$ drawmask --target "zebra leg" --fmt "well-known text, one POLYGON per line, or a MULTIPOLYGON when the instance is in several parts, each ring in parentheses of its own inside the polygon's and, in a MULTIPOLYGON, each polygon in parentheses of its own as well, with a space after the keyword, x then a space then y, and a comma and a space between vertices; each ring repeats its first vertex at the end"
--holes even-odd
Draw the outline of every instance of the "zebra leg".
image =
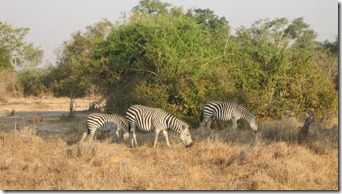
POLYGON ((133 125, 131 129, 132 137, 131 139, 132 147, 138 146, 136 138, 135 130, 135 126, 133 125))
POLYGON ((237 128, 237 122, 235 118, 232 118, 232 126, 234 130, 237 128))
POLYGON ((136 138, 136 134, 134 130, 133 136, 135 145, 138 146, 138 145, 136 138))
POLYGON ((120 133, 119 135, 120 128, 117 128, 115 132, 117 138, 117 142, 121 141, 120 140, 120 133))
POLYGON ((125 132, 123 135, 123 140, 126 141, 129 137, 129 132, 125 132))
POLYGON ((95 132, 91 132, 90 135, 90 141, 93 141, 94 140, 94 136, 95 132))
POLYGON ((84 132, 80 141, 81 142, 83 142, 87 135, 88 135, 87 132, 84 132))
POLYGON ((211 117, 207 122, 206 126, 207 126, 208 129, 210 129, 211 124, 212 120, 211 117))
POLYGON ((168 147, 170 147, 169 139, 168 136, 168 132, 165 130, 163 130, 163 133, 168 147))
POLYGON ((207 127, 208 129, 208 124, 210 128, 210 121, 211 123, 210 119, 211 121, 210 117, 207 121, 207 119, 203 119, 203 120, 200 124, 201 127, 207 127))
POLYGON ((160 130, 156 129, 155 132, 154 146, 153 147, 155 148, 158 141, 158 138, 160 130))
POLYGON ((201 127, 204 127, 206 124, 205 120, 203 120, 200 124, 201 127))

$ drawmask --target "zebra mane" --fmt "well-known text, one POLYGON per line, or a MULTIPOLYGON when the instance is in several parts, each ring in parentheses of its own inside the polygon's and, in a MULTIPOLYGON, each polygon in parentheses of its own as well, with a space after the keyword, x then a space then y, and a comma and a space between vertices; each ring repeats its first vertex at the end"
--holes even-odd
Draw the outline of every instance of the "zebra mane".
POLYGON ((245 119, 250 122, 254 119, 255 119, 255 115, 251 113, 248 109, 243 106, 243 105, 235 103, 237 108, 242 112, 240 113, 243 113, 245 119))
POLYGON ((187 124, 182 120, 177 117, 172 115, 173 114, 167 113, 168 114, 168 118, 166 122, 167 122, 168 127, 179 133, 183 131, 182 127, 180 126, 185 125, 187 124))

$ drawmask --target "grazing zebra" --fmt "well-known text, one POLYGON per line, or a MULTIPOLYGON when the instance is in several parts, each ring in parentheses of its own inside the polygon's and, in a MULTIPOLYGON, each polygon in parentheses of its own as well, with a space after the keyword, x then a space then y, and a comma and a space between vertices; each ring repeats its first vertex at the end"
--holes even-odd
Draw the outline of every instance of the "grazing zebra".
POLYGON ((213 117, 218 120, 226 121, 231 120, 233 121, 233 128, 236 129, 237 127, 237 121, 241 118, 242 118, 248 121, 252 130, 257 131, 258 127, 256 123, 256 119, 254 115, 241 105, 234 103, 229 102, 211 101, 204 105, 201 115, 201 126, 205 126, 205 125, 210 129, 211 122, 213 117))
POLYGON ((86 121, 87 130, 83 135, 80 141, 82 142, 86 137, 86 136, 90 135, 92 140, 96 131, 97 130, 106 131, 110 130, 107 128, 109 128, 113 129, 111 131, 114 136, 114 131, 115 131, 117 138, 120 139, 119 131, 123 129, 124 135, 123 137, 125 141, 127 139, 129 135, 128 128, 128 124, 127 120, 123 117, 119 115, 115 114, 114 114, 113 114, 91 113, 91 114, 87 116, 86 121))
POLYGON ((136 127, 143 131, 153 131, 153 129, 155 133, 154 146, 155 148, 158 140, 159 131, 163 132, 168 148, 170 146, 167 129, 170 128, 179 133, 180 134, 180 138, 187 147, 191 147, 193 143, 190 131, 192 127, 185 122, 175 117, 161 109, 157 108, 152 108, 140 105, 133 105, 127 110, 126 115, 128 121, 130 126, 130 132, 132 135, 132 147, 137 146, 136 134, 135 133, 136 127))

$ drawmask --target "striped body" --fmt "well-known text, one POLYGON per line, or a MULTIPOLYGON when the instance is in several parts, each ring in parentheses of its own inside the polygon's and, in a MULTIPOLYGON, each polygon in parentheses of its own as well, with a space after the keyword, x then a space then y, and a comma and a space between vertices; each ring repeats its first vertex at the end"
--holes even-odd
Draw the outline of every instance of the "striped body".
POLYGON ((123 129, 124 135, 124 140, 128 138, 129 134, 128 129, 128 124, 127 120, 123 117, 119 115, 115 114, 114 114, 93 113, 87 116, 86 121, 87 130, 83 135, 81 139, 82 142, 84 140, 86 136, 90 135, 92 140, 96 131, 97 130, 106 131, 110 130, 113 134, 116 133, 117 138, 120 139, 119 131, 123 129))
POLYGON ((229 102, 211 101, 204 105, 204 106, 202 110, 201 121, 201 126, 207 126, 207 128, 210 128, 211 122, 213 117, 218 120, 225 121, 232 120, 233 122, 233 128, 236 129, 237 127, 237 121, 242 118, 249 122, 251 128, 255 131, 257 131, 258 127, 256 123, 256 119, 254 115, 241 105, 235 103, 229 102))
POLYGON ((126 117, 129 123, 130 127, 130 132, 132 135, 132 148, 137 144, 135 132, 137 128, 143 131, 155 131, 154 148, 156 146, 158 139, 159 132, 162 131, 165 137, 167 145, 170 146, 168 136, 167 129, 172 129, 180 134, 181 139, 186 146, 191 146, 192 142, 190 130, 191 127, 185 122, 175 117, 161 109, 157 108, 152 108, 140 105, 133 105, 128 109, 126 113, 126 117))

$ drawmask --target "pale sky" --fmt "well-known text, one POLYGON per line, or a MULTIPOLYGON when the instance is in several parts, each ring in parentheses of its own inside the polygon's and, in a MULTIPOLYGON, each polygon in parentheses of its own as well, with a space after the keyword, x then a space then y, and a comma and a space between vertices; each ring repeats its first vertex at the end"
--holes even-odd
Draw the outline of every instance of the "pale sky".
MULTIPOLYGON (((114 22, 120 18, 124 12, 128 12, 135 6, 139 4, 139 0, 35 0, 0 0, 0 22, 4 22, 16 28, 30 28, 26 41, 40 47, 44 50, 44 54, 43 65, 47 60, 55 64, 56 58, 54 50, 71 38, 71 34, 79 30, 84 31, 86 26, 89 26, 105 18, 112 22, 114 22)), ((208 8, 214 11, 214 13, 220 17, 224 16, 229 23, 230 27, 234 29, 241 26, 250 27, 251 24, 262 18, 269 18, 271 19, 283 17, 287 18, 291 21, 296 18, 303 17, 305 22, 318 34, 317 41, 324 41, 326 40, 333 41, 338 33, 338 0, 160 0, 163 2, 168 2, 175 6, 181 6, 186 9, 193 8, 208 8)))

